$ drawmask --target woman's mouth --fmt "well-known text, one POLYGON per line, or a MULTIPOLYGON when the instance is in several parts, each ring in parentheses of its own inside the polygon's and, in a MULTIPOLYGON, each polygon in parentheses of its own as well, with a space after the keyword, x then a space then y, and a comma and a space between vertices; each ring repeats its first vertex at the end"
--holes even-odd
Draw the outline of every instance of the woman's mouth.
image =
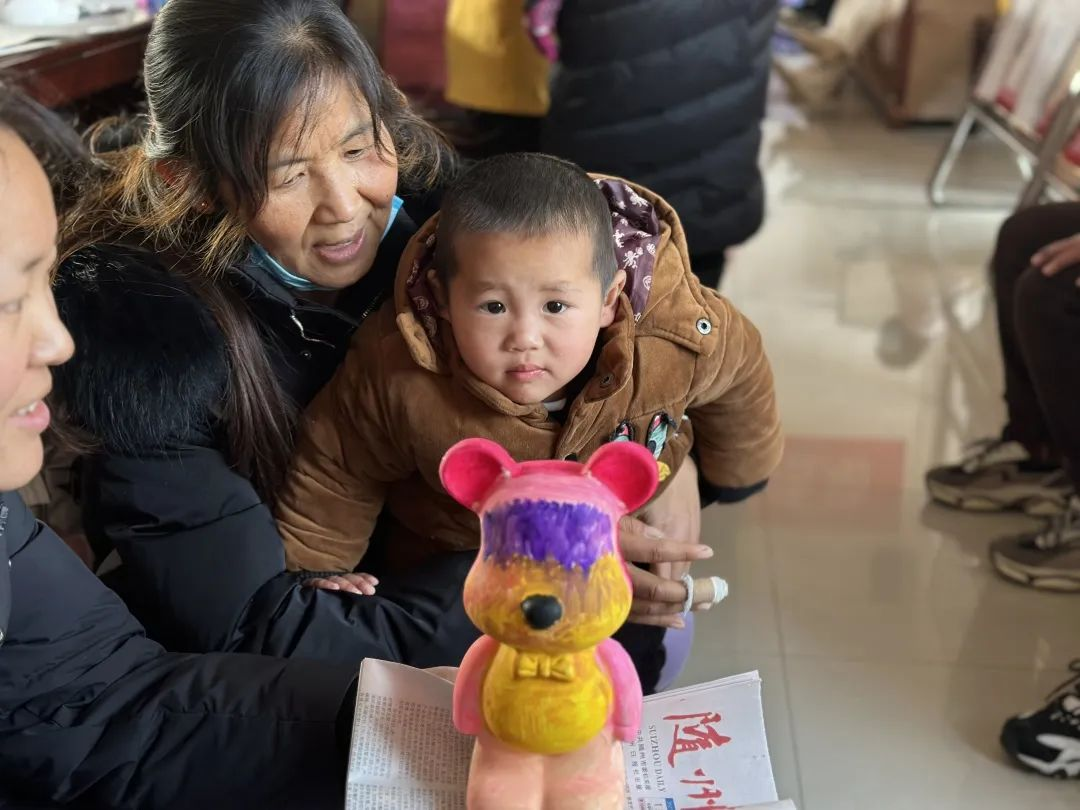
POLYGON ((323 262, 334 265, 348 264, 358 257, 366 241, 365 229, 361 228, 359 232, 345 240, 333 243, 326 243, 316 244, 313 249, 323 262))
POLYGON ((38 400, 16 411, 10 418, 15 424, 19 428, 38 433, 44 432, 49 426, 51 419, 51 415, 48 407, 43 400, 38 400))

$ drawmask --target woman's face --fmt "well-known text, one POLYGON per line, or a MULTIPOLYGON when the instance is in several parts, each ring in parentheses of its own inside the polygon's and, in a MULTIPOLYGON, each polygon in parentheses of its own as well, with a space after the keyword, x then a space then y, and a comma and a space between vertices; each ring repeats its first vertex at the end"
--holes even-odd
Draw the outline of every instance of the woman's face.
MULTIPOLYGON (((249 235, 289 271, 325 288, 340 289, 350 286, 366 274, 371 267, 388 218, 397 184, 397 167, 395 154, 378 155, 367 105, 344 80, 338 80, 323 92, 325 102, 305 136, 297 143, 296 133, 302 124, 300 113, 284 122, 271 147, 268 197, 264 207, 248 225, 249 235)), ((389 147, 390 139, 384 130, 382 140, 389 147)))
POLYGON ((41 435, 49 425, 50 414, 43 400, 51 388, 51 367, 67 361, 74 351, 71 338, 58 316, 49 281, 56 254, 57 221, 50 189, 45 173, 27 146, 12 132, 0 128, 0 490, 11 490, 27 484, 40 471, 43 454, 41 435))

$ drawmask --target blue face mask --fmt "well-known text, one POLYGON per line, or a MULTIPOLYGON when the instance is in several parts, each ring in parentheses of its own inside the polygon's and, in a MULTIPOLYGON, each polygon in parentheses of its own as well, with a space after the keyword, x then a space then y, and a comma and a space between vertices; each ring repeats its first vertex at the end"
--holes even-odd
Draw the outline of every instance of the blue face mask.
MULTIPOLYGON (((301 292, 324 291, 331 291, 334 289, 317 285, 308 280, 298 276, 288 270, 275 259, 258 243, 253 243, 250 253, 251 259, 259 266, 271 274, 287 287, 301 292)), ((380 242, 384 239, 392 226, 403 204, 403 200, 395 195, 392 200, 387 223, 380 238, 380 242)))

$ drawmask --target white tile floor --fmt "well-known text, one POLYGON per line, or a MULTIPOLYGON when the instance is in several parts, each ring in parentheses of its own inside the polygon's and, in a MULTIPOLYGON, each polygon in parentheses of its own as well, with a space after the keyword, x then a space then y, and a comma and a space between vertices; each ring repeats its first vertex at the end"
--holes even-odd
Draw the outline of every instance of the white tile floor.
MULTIPOLYGON (((761 327, 773 364, 788 441, 786 459, 766 494, 737 507, 715 507, 706 512, 705 537, 718 551, 707 570, 729 578, 733 594, 721 607, 700 618, 695 651, 682 681, 697 682, 753 668, 762 671, 770 743, 780 794, 795 800, 801 810, 968 810, 1051 810, 1080 807, 1080 784, 1047 781, 1012 768, 998 751, 997 735, 1007 715, 1035 705, 1064 677, 1068 660, 1080 656, 1080 597, 1044 595, 998 581, 988 566, 985 551, 992 537, 1030 524, 1026 518, 963 515, 926 504, 920 479, 927 466, 956 456, 963 443, 1001 427, 1000 369, 984 268, 1005 210, 931 210, 923 186, 947 132, 943 129, 887 130, 856 96, 836 119, 799 126, 782 107, 770 116, 765 154, 770 203, 768 221, 754 240, 737 251, 722 289, 761 327)), ((1017 183, 1005 155, 990 143, 980 144, 958 182, 1014 191, 1017 183)))

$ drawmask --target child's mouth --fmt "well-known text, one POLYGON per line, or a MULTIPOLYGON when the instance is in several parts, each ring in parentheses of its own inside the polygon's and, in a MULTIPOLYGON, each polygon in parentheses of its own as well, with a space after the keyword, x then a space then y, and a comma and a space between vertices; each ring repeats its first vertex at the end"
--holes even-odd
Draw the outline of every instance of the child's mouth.
POLYGON ((520 365, 509 370, 509 375, 519 382, 527 382, 537 379, 546 374, 546 370, 541 367, 533 365, 520 365))

